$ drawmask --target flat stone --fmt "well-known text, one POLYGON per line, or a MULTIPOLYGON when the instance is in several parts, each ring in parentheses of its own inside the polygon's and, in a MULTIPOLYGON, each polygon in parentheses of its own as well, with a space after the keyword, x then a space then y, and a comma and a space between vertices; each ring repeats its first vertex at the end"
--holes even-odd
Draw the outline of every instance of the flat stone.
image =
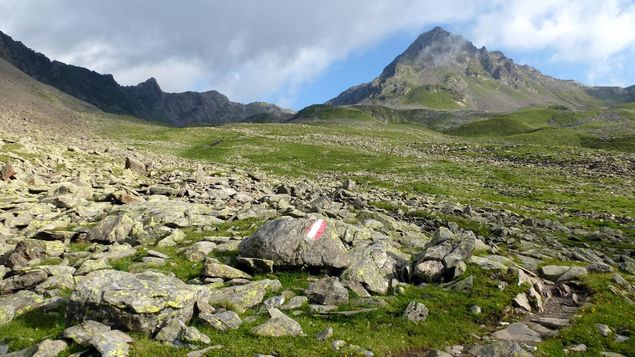
POLYGON ((304 335, 301 325, 296 321, 287 316, 279 310, 271 307, 268 311, 271 318, 266 322, 253 328, 251 333, 261 336, 281 337, 282 336, 297 336, 304 335))
POLYGON ((516 322, 511 324, 504 329, 497 331, 492 334, 492 337, 499 340, 507 341, 511 341, 531 343, 537 343, 542 342, 540 335, 535 331, 531 329, 525 324, 520 322, 516 322))
POLYGON ((583 267, 573 266, 568 270, 560 276, 558 277, 557 282, 559 283, 577 279, 580 277, 587 275, 588 273, 587 269, 583 267))
POLYGON ((537 317, 532 319, 531 320, 531 321, 539 324, 544 326, 548 328, 560 329, 568 326, 569 324, 569 320, 565 319, 557 318, 541 317, 537 317))
POLYGON ((203 270, 202 275, 206 277, 216 277, 226 279, 234 279, 236 278, 251 279, 250 275, 244 272, 230 266, 220 263, 217 259, 208 258, 205 263, 203 270))
POLYGON ((225 311, 213 314, 205 313, 199 314, 199 318, 205 321, 211 326, 220 331, 226 331, 232 329, 237 329, 244 322, 240 319, 239 315, 232 311, 225 311))
POLYGON ((550 280, 554 281, 570 269, 570 267, 568 266, 564 266, 548 265, 540 268, 540 272, 542 276, 550 280))
POLYGON ((278 291, 282 286, 278 280, 273 280, 265 279, 243 285, 233 286, 219 289, 209 288, 204 290, 204 298, 210 305, 218 305, 227 307, 239 313, 244 313, 247 309, 255 306, 259 304, 263 301, 264 297, 267 292, 278 291))
POLYGON ((290 310, 297 309, 302 307, 308 303, 308 298, 305 296, 295 296, 290 299, 283 305, 279 308, 282 310, 290 310))

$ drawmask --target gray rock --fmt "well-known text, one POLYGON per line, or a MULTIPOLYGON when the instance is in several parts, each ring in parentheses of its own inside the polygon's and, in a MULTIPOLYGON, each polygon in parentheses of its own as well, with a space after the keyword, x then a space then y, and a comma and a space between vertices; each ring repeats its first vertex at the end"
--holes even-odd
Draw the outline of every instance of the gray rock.
POLYGON ((129 169, 134 172, 140 175, 146 175, 146 168, 145 164, 138 160, 132 157, 126 157, 125 162, 125 169, 129 169))
POLYGON ((178 319, 171 319, 162 327, 154 337, 155 340, 159 341, 166 342, 176 345, 180 345, 182 335, 186 328, 185 323, 178 319))
POLYGON ((152 333, 156 331, 168 321, 175 318, 187 323, 192 316, 197 296, 198 288, 185 284, 177 278, 170 277, 157 272, 148 271, 143 273, 135 274, 112 270, 100 270, 89 274, 79 280, 75 290, 70 298, 67 313, 68 319, 74 321, 95 320, 126 330, 152 333))
POLYGON ((181 339, 185 342, 196 344, 210 344, 211 340, 210 337, 200 332, 196 327, 190 326, 186 326, 181 339))
POLYGON ((583 267, 573 266, 564 273, 558 277, 557 282, 559 283, 577 279, 580 277, 587 275, 588 273, 587 269, 583 267))
POLYGON ((269 273, 273 273, 274 262, 272 260, 256 258, 238 257, 237 260, 237 265, 238 267, 247 271, 251 273, 263 273, 267 274, 269 273))
POLYGON ((230 266, 221 263, 217 260, 212 258, 208 258, 205 262, 203 269, 202 275, 206 277, 229 279, 241 278, 246 279, 251 279, 250 275, 244 272, 230 266))
POLYGON ((61 340, 54 340, 46 339, 40 343, 37 350, 32 357, 54 357, 58 355, 62 352, 68 347, 67 343, 61 340))
POLYGON ((239 313, 244 313, 246 309, 256 306, 262 302, 266 293, 272 291, 278 291, 281 287, 279 280, 270 280, 266 279, 253 282, 243 285, 234 286, 218 289, 213 288, 204 290, 204 298, 210 305, 221 305, 232 309, 239 313))
POLYGON ((532 309, 526 294, 524 293, 520 293, 516 295, 516 296, 513 300, 514 305, 518 307, 522 308, 531 313, 532 309))
POLYGON ((569 324, 569 320, 560 318, 542 317, 536 317, 531 319, 531 321, 539 324, 544 326, 548 328, 560 329, 568 326, 569 324))
POLYGON ((30 289, 43 282, 48 278, 48 274, 44 271, 39 269, 34 269, 19 275, 15 275, 9 278, 0 281, 0 295, 8 294, 19 290, 30 289))
POLYGON ((436 230, 430 243, 431 246, 435 246, 440 244, 446 241, 455 239, 455 235, 448 228, 444 227, 440 227, 440 228, 436 230))
POLYGON ((329 326, 330 327, 328 327, 316 335, 316 339, 319 341, 325 341, 330 338, 333 334, 333 328, 329 326))
POLYGON ((567 348, 568 351, 573 352, 577 352, 582 353, 587 351, 587 346, 584 344, 580 344, 567 348))
POLYGON ((207 335, 203 334, 195 327, 189 327, 179 319, 172 319, 155 335, 154 340, 167 342, 178 347, 180 347, 190 343, 199 344, 208 344, 212 341, 207 335))
POLYGON ((613 271, 613 269, 610 265, 603 263, 594 263, 592 264, 591 264, 586 267, 588 271, 588 272, 597 273, 609 273, 613 271))
POLYGON ((469 349, 469 354, 473 356, 486 357, 532 357, 532 354, 524 350, 518 342, 514 341, 496 341, 486 345, 474 346, 469 349))
POLYGON ((416 301, 411 301, 407 306, 403 314, 404 318, 416 324, 422 321, 426 320, 429 312, 428 308, 423 304, 416 301))
POLYGON ((281 295, 277 295, 279 296, 274 296, 268 299, 263 302, 263 306, 267 309, 272 308, 280 308, 280 307, 285 301, 285 297, 281 295))
POLYGON ((471 275, 461 280, 451 282, 443 284, 442 287, 447 289, 461 291, 469 291, 473 288, 474 280, 473 276, 471 275))
POLYGON ((211 314, 205 313, 199 314, 200 318, 205 321, 211 326, 220 331, 226 331, 230 329, 236 329, 244 322, 240 319, 239 315, 232 311, 225 311, 219 313, 211 314))
POLYGON ((123 242, 127 240, 132 229, 135 223, 129 216, 123 213, 116 213, 105 218, 95 225, 90 231, 88 237, 89 241, 104 243, 109 244, 123 242))
POLYGON ((209 352, 213 350, 218 350, 223 348, 225 346, 221 345, 214 345, 202 349, 190 352, 185 356, 190 357, 201 357, 205 355, 209 352))
POLYGON ((570 267, 566 266, 547 265, 540 268, 540 272, 542 276, 553 281, 557 279, 562 275, 569 270, 570 267))
POLYGON ((452 355, 446 352, 439 350, 432 350, 428 352, 427 357, 452 357, 452 355))
POLYGON ((80 345, 85 347, 92 346, 96 348, 102 356, 116 357, 127 356, 129 351, 129 343, 133 342, 132 338, 126 334, 118 330, 111 330, 110 327, 95 321, 87 320, 80 324, 66 329, 64 332, 64 337, 71 340, 80 345))
POLYGON ((311 302, 312 302, 324 305, 338 305, 347 303, 349 298, 349 292, 341 283, 337 277, 330 277, 321 279, 310 284, 308 288, 305 290, 305 294, 311 302))
POLYGON ((301 325, 296 321, 287 316, 278 309, 273 308, 268 310, 269 314, 271 318, 264 323, 253 328, 251 333, 261 336, 281 337, 282 336, 297 336, 304 335, 301 325))
POLYGON ((204 261, 211 252, 213 252, 217 245, 213 242, 205 241, 200 241, 193 244, 189 247, 183 252, 184 257, 190 261, 197 262, 204 261))
POLYGON ((389 292, 392 280, 401 278, 401 273, 408 264, 409 258, 397 250, 392 248, 387 248, 386 244, 378 243, 374 243, 366 245, 360 245, 349 252, 349 267, 342 273, 341 278, 343 282, 348 285, 359 285, 368 291, 378 294, 385 294, 389 292))
POLYGON ((253 235, 241 241, 238 247, 241 256, 273 260, 276 265, 283 266, 306 266, 310 267, 339 269, 344 268, 348 265, 348 257, 346 248, 340 240, 334 226, 325 220, 305 219, 298 219, 286 217, 264 223, 253 235))
POLYGON ((612 331, 608 325, 597 323, 595 326, 602 336, 607 337, 612 333, 612 331))
POLYGON ((336 351, 338 351, 343 348, 347 345, 345 341, 341 340, 334 340, 331 344, 332 349, 336 351))
POLYGON ((414 269, 413 276, 416 282, 438 282, 442 280, 445 269, 443 264, 441 261, 433 260, 427 260, 419 263, 415 265, 414 269))
POLYGON ((16 174, 17 173, 14 167, 11 163, 9 163, 5 165, 0 170, 0 178, 4 181, 10 181, 16 174))
POLYGON ((295 296, 290 299, 283 305, 279 308, 282 310, 291 310, 300 308, 308 303, 308 298, 305 296, 295 296))
POLYGON ((492 334, 492 337, 499 340, 506 341, 524 342, 535 343, 542 342, 540 335, 535 331, 531 329, 525 324, 521 322, 517 322, 511 324, 505 328, 497 331, 492 334))
POLYGON ((78 275, 85 275, 89 273, 94 271, 108 269, 112 269, 107 258, 103 257, 98 259, 90 259, 83 262, 74 274, 78 275))
POLYGON ((14 294, 6 296, 0 296, 0 326, 9 322, 14 318, 20 315, 33 310, 41 306, 44 302, 43 297, 31 291, 23 290, 14 294))
POLYGON ((55 241, 46 241, 31 239, 26 239, 18 242, 12 253, 8 255, 8 256, 3 263, 8 267, 13 268, 26 266, 41 259, 60 257, 65 251, 65 246, 63 242, 55 241))

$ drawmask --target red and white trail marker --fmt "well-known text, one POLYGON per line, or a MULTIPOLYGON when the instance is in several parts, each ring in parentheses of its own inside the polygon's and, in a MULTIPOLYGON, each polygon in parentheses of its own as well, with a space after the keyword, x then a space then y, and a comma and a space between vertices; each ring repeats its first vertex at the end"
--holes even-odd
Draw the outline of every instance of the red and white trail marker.
POLYGON ((325 231, 327 227, 327 223, 326 221, 322 219, 318 219, 307 228, 306 233, 306 238, 307 240, 318 241, 321 237, 325 231))

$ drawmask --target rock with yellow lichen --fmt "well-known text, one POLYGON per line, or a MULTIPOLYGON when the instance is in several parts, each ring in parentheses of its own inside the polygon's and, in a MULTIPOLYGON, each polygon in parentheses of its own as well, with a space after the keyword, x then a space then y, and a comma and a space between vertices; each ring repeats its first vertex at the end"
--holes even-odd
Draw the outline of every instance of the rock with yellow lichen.
POLYGON ((370 296, 369 292, 377 294, 384 294, 388 293, 393 279, 402 280, 408 280, 408 275, 407 269, 409 261, 409 256, 392 247, 388 242, 383 243, 378 242, 366 245, 362 245, 353 249, 349 253, 350 266, 343 273, 341 277, 343 283, 347 285, 360 296, 370 296))
POLYGON ((67 313, 67 320, 74 321, 94 320, 108 325, 130 331, 136 331, 148 333, 154 333, 170 319, 177 318, 184 322, 189 321, 193 314, 194 306, 199 288, 185 283, 176 278, 152 271, 135 274, 113 270, 100 270, 78 278, 76 289, 70 297, 67 313))
POLYGON ((202 298, 211 305, 217 305, 226 307, 240 313, 244 313, 247 309, 255 306, 261 303, 266 293, 272 291, 278 291, 282 287, 280 281, 265 279, 243 285, 233 286, 219 289, 211 288, 205 288, 202 292, 202 298))
POLYGON ((253 328, 251 333, 261 336, 281 337, 284 336, 299 336, 304 335, 301 325, 296 321, 290 318, 276 308, 270 308, 268 311, 271 318, 264 323, 253 328))
POLYGON ((134 341, 131 337, 119 330, 111 330, 110 327, 95 321, 87 320, 81 324, 67 328, 64 332, 64 337, 71 340, 80 345, 86 347, 92 346, 100 353, 102 357, 123 357, 128 356, 129 350, 129 344, 134 341))

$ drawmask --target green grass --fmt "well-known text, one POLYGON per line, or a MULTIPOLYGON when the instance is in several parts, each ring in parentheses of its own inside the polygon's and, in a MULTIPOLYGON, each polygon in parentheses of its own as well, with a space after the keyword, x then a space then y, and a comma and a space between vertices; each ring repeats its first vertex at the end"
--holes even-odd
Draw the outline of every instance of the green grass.
MULTIPOLYGON (((561 108, 539 108, 506 115, 507 120, 521 121, 527 116, 526 124, 539 129, 528 133, 493 137, 469 137, 447 136, 413 124, 390 124, 370 127, 335 124, 308 125, 286 124, 247 124, 208 128, 194 128, 178 129, 132 123, 123 124, 108 134, 119 140, 131 140, 141 147, 192 159, 222 163, 250 170, 254 168, 285 178, 339 179, 351 176, 365 185, 421 194, 438 195, 476 206, 490 206, 532 216, 600 226, 607 223, 602 219, 587 219, 593 212, 605 212, 620 216, 635 216, 635 197, 629 188, 633 182, 626 176, 604 177, 578 173, 572 169, 610 154, 614 161, 628 165, 629 156, 615 152, 604 152, 577 146, 583 140, 575 128, 566 127, 572 123, 571 111, 561 108), (539 128, 550 121, 562 127, 539 128), (440 145, 449 149, 447 153, 439 150, 440 145)), ((359 108, 388 122, 393 112, 373 106, 359 108)))
POLYGON ((422 87, 418 87, 409 92, 406 97, 403 98, 404 103, 413 104, 419 104, 432 109, 457 109, 461 107, 456 101, 450 92, 442 88, 427 86, 422 87))
MULTIPOLYGON (((409 286, 404 295, 383 297, 387 305, 379 310, 348 317, 339 316, 323 317, 311 315, 308 309, 304 309, 302 315, 293 318, 301 324, 307 336, 275 338, 259 337, 252 334, 250 329, 266 320, 266 316, 258 315, 255 323, 251 324, 244 323, 239 329, 226 332, 219 332, 209 327, 202 321, 196 319, 191 323, 211 338, 213 344, 224 344, 224 349, 208 352, 209 356, 245 356, 257 353, 270 354, 278 356, 336 356, 341 354, 331 351, 330 342, 335 339, 342 339, 348 342, 371 350, 380 356, 413 348, 443 347, 450 344, 472 342, 470 333, 482 331, 480 325, 495 322, 502 316, 503 310, 517 293, 523 289, 512 284, 506 289, 500 292, 489 273, 471 267, 469 272, 475 276, 475 290, 469 293, 447 291, 435 286, 420 288, 409 286), (416 325, 402 318, 403 310, 412 299, 423 303, 431 310, 426 322, 416 325), (326 342, 316 342, 315 335, 330 326, 334 328, 333 338, 326 342), (484 309, 482 315, 472 315, 469 308, 476 303, 484 309)), ((184 355, 188 351, 165 348, 160 343, 135 335, 135 342, 132 347, 132 356, 156 355, 157 356, 184 355)), ((303 289, 308 285, 306 272, 279 272, 275 275, 281 282, 284 289, 294 290, 303 289)), ((340 306, 340 310, 359 308, 356 304, 340 306)), ((513 281, 514 276, 496 276, 504 280, 513 281)), ((253 310, 246 315, 254 315, 253 310)))
POLYGON ((296 114, 293 119, 295 121, 311 121, 315 120, 332 121, 336 120, 355 121, 369 121, 374 122, 375 120, 373 117, 354 107, 334 107, 327 105, 312 105, 303 109, 296 114))
POLYGON ((59 338, 65 328, 65 306, 61 306, 53 310, 46 312, 39 310, 35 310, 24 314, 16 318, 9 323, 0 327, 0 341, 7 341, 11 351, 15 351, 30 347, 43 340, 48 338, 53 339, 59 338))

